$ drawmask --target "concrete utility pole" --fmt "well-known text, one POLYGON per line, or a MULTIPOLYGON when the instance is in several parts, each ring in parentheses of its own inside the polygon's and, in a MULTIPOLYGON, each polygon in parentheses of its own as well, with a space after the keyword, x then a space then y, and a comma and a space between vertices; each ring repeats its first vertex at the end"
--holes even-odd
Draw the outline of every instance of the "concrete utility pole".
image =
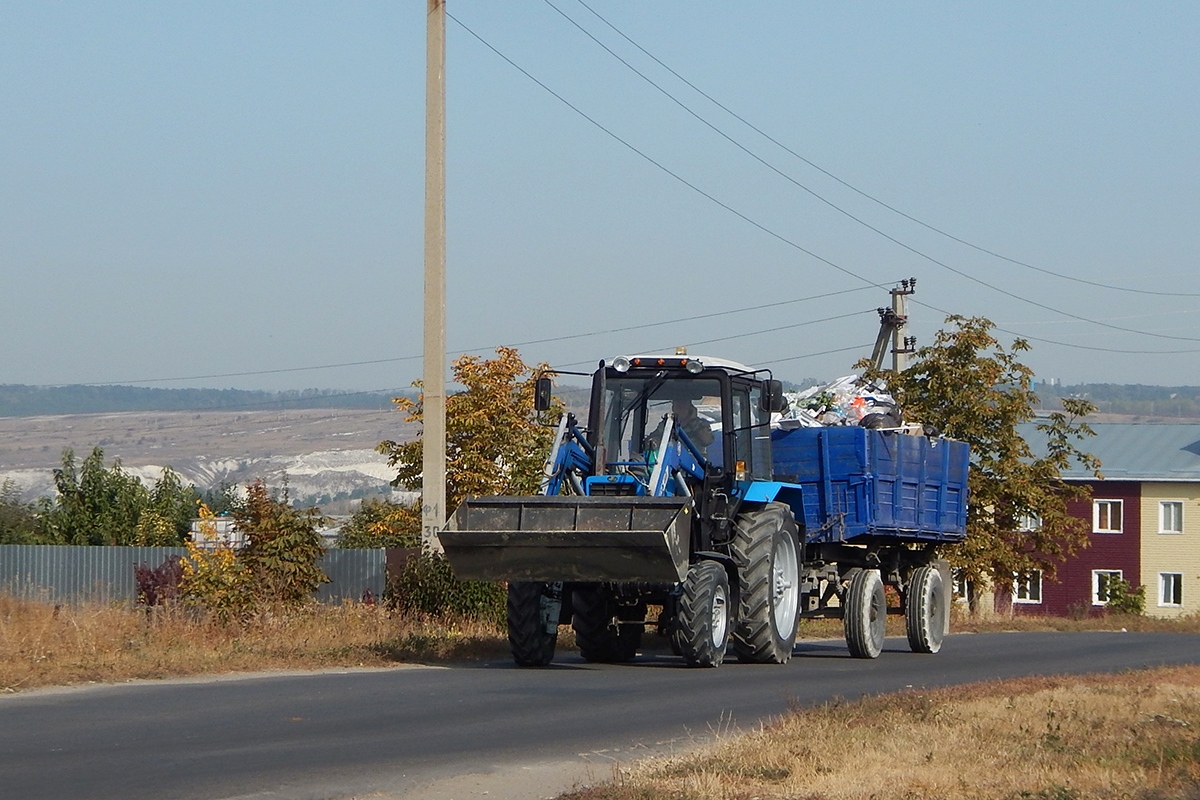
POLYGON ((915 352, 915 337, 907 337, 907 296, 915 292, 916 277, 902 280, 901 285, 890 290, 892 301, 892 310, 896 323, 892 331, 892 371, 897 374, 907 369, 907 357, 915 352))
POLYGON ((446 246, 445 202, 445 0, 428 0, 427 24, 426 167, 424 292, 423 418, 422 507, 422 542, 436 551, 442 550, 437 535, 444 527, 446 510, 445 284, 446 246))

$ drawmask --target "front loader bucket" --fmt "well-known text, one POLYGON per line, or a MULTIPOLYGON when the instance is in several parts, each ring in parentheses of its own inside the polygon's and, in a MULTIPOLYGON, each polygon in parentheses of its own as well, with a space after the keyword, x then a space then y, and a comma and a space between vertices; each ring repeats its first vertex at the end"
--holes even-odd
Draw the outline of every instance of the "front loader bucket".
POLYGON ((468 498, 457 509, 438 538, 457 578, 474 580, 616 582, 677 582, 686 577, 693 506, 688 498, 661 497, 493 496, 468 498))

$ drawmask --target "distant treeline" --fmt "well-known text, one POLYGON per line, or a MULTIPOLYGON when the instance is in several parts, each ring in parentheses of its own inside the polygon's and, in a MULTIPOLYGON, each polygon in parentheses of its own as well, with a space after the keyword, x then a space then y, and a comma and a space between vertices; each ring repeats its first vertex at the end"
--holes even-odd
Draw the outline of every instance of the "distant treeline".
POLYGON ((343 392, 311 389, 275 392, 228 389, 172 389, 123 386, 94 386, 78 385, 51 387, 20 385, 0 385, 0 417, 139 411, 178 411, 336 408, 355 409, 389 409, 393 394, 373 392, 343 392))
MULTIPOLYGON (((390 409, 393 393, 345 392, 312 389, 276 392, 229 389, 171 389, 125 386, 92 386, 80 385, 49 387, 21 385, 0 385, 0 417, 140 411, 180 411, 339 408, 352 409, 390 409)), ((1135 384, 1095 384, 1053 385, 1038 382, 1036 390, 1043 408, 1058 408, 1058 397, 1082 397, 1088 399, 1102 412, 1108 413, 1163 417, 1200 418, 1200 386, 1155 386, 1135 384)), ((784 386, 792 391, 818 384, 814 378, 795 383, 784 386)), ((586 396, 586 390, 579 390, 581 398, 586 396)), ((412 389, 400 394, 414 395, 412 389)))
POLYGON ((1060 397, 1078 397, 1086 399, 1095 405, 1100 412, 1118 414, 1161 417, 1200 418, 1200 386, 1158 386, 1135 384, 1095 384, 1053 385, 1039 383, 1035 390, 1044 408, 1057 407, 1056 399, 1060 397))

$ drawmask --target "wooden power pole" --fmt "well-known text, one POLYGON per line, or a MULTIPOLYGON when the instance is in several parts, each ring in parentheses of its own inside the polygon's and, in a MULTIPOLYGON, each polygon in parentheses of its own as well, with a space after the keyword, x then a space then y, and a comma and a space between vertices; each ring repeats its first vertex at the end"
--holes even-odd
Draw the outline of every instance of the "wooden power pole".
POLYGON ((424 301, 423 404, 422 519, 422 542, 436 551, 442 550, 437 535, 445 525, 446 509, 445 287, 446 245, 445 201, 445 151, 446 129, 445 102, 445 0, 427 0, 426 181, 425 212, 424 301))

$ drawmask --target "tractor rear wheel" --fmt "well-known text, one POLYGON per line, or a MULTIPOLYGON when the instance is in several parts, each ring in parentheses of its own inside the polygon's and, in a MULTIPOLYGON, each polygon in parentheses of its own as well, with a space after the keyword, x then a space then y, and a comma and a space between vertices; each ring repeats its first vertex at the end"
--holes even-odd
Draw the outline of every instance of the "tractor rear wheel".
POLYGON ((677 611, 672 633, 672 642, 689 666, 718 667, 724 658, 729 636, 729 588, 728 577, 722 565, 712 561, 702 561, 692 565, 682 585, 682 592, 677 601, 677 611))
POLYGON ((846 600, 843 612, 843 620, 846 641, 852 657, 873 659, 880 655, 885 640, 887 608, 884 587, 878 569, 862 569, 854 572, 845 595, 846 600))
POLYGON ((784 504, 772 503, 759 510, 740 515, 735 521, 735 534, 730 551, 738 567, 741 583, 739 615, 732 636, 733 648, 740 661, 760 663, 785 663, 791 658, 796 638, 799 611, 800 575, 798 552, 798 528, 792 511, 784 504))
POLYGON ((577 589, 572 596, 572 624, 582 657, 589 662, 611 663, 628 661, 634 658, 640 645, 643 629, 641 624, 617 624, 621 622, 641 623, 645 620, 646 609, 644 603, 623 606, 597 589, 577 589))
POLYGON ((553 600, 546 595, 547 584, 543 582, 509 582, 506 605, 508 637, 514 661, 521 666, 546 666, 552 661, 557 638, 557 627, 552 633, 548 629, 545 608, 553 600))
POLYGON ((913 652, 932 654, 939 652, 944 636, 947 611, 943 580, 939 569, 926 565, 914 570, 907 588, 905 600, 905 618, 907 638, 913 652))

